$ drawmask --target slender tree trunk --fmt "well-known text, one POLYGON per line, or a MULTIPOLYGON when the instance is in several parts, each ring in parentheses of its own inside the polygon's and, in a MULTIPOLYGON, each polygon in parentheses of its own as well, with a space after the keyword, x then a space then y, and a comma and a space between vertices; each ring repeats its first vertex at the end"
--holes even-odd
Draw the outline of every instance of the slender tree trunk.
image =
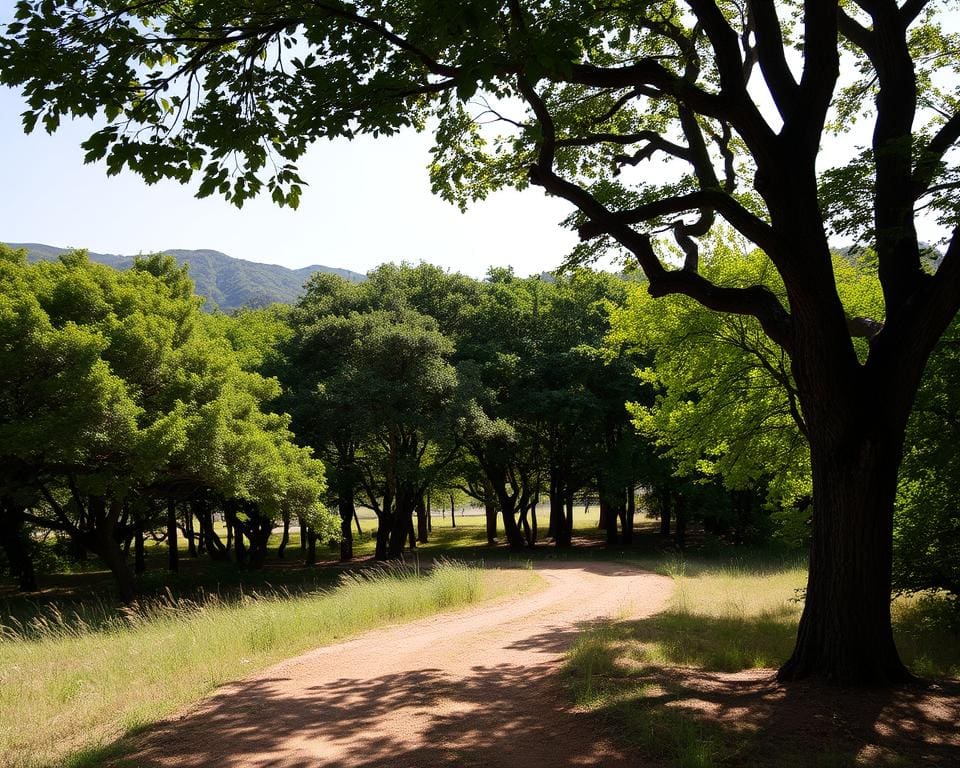
POLYGON ((282 537, 278 547, 277 554, 278 558, 283 558, 286 549, 289 543, 290 518, 288 514, 284 516, 283 521, 282 537))
POLYGON ((407 523, 407 536, 409 548, 411 551, 416 550, 417 546, 416 530, 415 529, 413 519, 413 510, 411 513, 407 523))
POLYGON ((180 555, 179 544, 177 541, 177 503, 172 499, 167 499, 167 570, 174 574, 180 570, 180 555))
POLYGON ((305 561, 306 565, 314 565, 316 562, 316 549, 317 535, 312 527, 302 525, 301 530, 306 530, 306 536, 305 561))
POLYGON ((385 497, 382 508, 378 516, 378 526, 376 534, 375 553, 375 559, 379 561, 386 560, 388 555, 388 547, 389 537, 393 519, 392 500, 390 497, 385 497))
POLYGON ((194 501, 192 505, 196 514, 201 530, 202 541, 209 556, 215 561, 224 561, 229 559, 229 550, 224 544, 214 529, 212 512, 210 504, 206 501, 194 501))
POLYGON ((673 506, 675 514, 675 540, 676 544, 679 549, 684 549, 686 544, 687 513, 686 506, 686 500, 681 493, 677 493, 673 500, 673 506))
POLYGON ((135 523, 135 539, 134 543, 135 557, 135 574, 138 575, 145 573, 146 569, 144 542, 143 519, 138 519, 135 523))
POLYGON ((555 545, 559 548, 569 548, 572 544, 573 512, 573 490, 568 486, 559 498, 560 500, 559 515, 554 524, 555 528, 555 545))
POLYGON ((606 524, 606 542, 608 546, 619 545, 619 540, 618 521, 621 511, 619 504, 607 505, 606 524))
POLYGON ((353 559, 353 534, 352 527, 357 514, 354 500, 355 496, 352 484, 344 480, 339 484, 338 499, 338 509, 341 523, 340 562, 347 562, 353 559))
POLYGON ((486 528, 486 536, 488 546, 495 546, 497 539, 497 525, 498 515, 495 501, 490 495, 484 499, 484 509, 486 528))
POLYGON ((518 550, 523 549, 525 545, 523 536, 518 525, 514 510, 506 508, 501 502, 501 510, 504 527, 505 536, 511 549, 518 550))
POLYGON ((248 561, 250 567, 254 569, 260 569, 264 566, 268 552, 269 539, 272 534, 275 521, 271 518, 264 518, 258 509, 255 514, 251 514, 250 521, 250 529, 248 537, 250 543, 248 561))
POLYGON ((426 507, 427 529, 427 533, 432 533, 432 525, 431 502, 431 496, 428 491, 426 498, 426 507))
POLYGON ((416 541, 421 544, 428 543, 428 523, 426 505, 424 498, 420 497, 416 504, 417 530, 416 541))
POLYGON ((244 534, 239 524, 235 522, 232 527, 234 540, 234 544, 235 558, 238 565, 245 565, 247 562, 247 549, 244 540, 244 534))
POLYGON ((189 506, 185 504, 184 511, 184 518, 186 535, 188 547, 188 553, 191 558, 198 558, 194 521, 194 517, 189 506))
POLYGON ((661 536, 669 536, 671 521, 672 500, 670 491, 666 489, 660 489, 658 493, 660 512, 660 527, 659 532, 661 536))
POLYGON ((523 505, 520 510, 519 517, 519 527, 528 547, 533 547, 532 532, 528 516, 529 514, 529 508, 527 505, 523 505))
POLYGON ((625 545, 632 545, 633 539, 636 510, 636 488, 633 484, 627 485, 626 507, 623 522, 622 540, 625 545))

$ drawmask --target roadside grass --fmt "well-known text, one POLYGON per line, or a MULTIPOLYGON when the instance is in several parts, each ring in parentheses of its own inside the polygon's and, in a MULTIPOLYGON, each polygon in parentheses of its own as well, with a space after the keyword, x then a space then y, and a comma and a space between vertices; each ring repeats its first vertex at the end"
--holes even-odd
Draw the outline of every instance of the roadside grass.
POLYGON ((8 625, 0 637, 0 764, 6 768, 39 768, 43 766, 92 766, 122 750, 122 738, 196 700, 223 683, 246 676, 276 661, 374 627, 460 607, 477 601, 535 588, 540 579, 529 570, 487 571, 449 560, 422 571, 412 566, 369 569, 341 574, 335 587, 296 596, 280 590, 227 599, 213 595, 194 601, 170 597, 152 600, 118 615, 110 604, 88 606, 84 615, 67 615, 53 608, 25 623, 8 625))
MULTIPOLYGON (((714 766, 796 765, 825 767, 861 765, 844 745, 833 748, 828 737, 818 738, 815 753, 808 742, 784 746, 769 763, 758 756, 770 750, 770 744, 758 745, 760 728, 749 726, 749 709, 759 701, 723 685, 725 673, 776 668, 790 655, 802 607, 799 597, 806 578, 806 565, 801 559, 775 558, 764 562, 760 556, 723 562, 668 558, 644 562, 647 567, 675 578, 675 588, 666 610, 647 619, 603 622, 585 630, 568 654, 564 676, 576 706, 601 716, 616 738, 648 757, 675 768, 708 768, 714 766), (729 713, 741 706, 743 722, 736 725, 715 715, 726 707, 729 713)), ((960 631, 955 610, 942 595, 898 596, 892 607, 897 645, 906 664, 917 674, 931 679, 960 678, 960 631)), ((877 765, 911 765, 911 759, 892 750, 877 765)))

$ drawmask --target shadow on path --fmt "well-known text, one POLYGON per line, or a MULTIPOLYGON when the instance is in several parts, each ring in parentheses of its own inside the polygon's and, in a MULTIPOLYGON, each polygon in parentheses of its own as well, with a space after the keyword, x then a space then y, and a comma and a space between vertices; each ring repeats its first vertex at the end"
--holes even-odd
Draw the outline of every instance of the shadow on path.
POLYGON ((423 766, 516 766, 560 768, 601 764, 605 766, 630 765, 619 754, 598 747, 593 738, 582 738, 591 720, 570 711, 555 680, 544 686, 544 679, 556 671, 552 664, 522 668, 505 664, 473 667, 467 677, 457 679, 431 668, 367 679, 345 678, 310 687, 295 697, 277 687, 285 678, 260 679, 235 685, 211 699, 201 712, 184 719, 162 723, 141 740, 142 749, 133 765, 173 764, 187 766, 283 766, 290 768, 329 766, 413 768, 423 766), (551 746, 548 750, 530 749, 532 744, 551 746))

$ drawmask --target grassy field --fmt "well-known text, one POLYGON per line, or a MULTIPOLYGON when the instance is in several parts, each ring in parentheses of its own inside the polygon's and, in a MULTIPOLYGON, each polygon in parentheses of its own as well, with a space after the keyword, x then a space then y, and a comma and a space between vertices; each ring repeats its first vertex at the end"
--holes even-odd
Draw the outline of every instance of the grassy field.
POLYGON ((0 766, 96 766, 107 756, 122 749, 122 737, 199 698, 217 686, 314 647, 386 623, 410 619, 501 595, 536 588, 537 577, 528 570, 494 571, 445 562, 423 572, 413 568, 374 569, 341 575, 335 588, 292 596, 280 591, 228 600, 212 597, 203 602, 157 598, 119 616, 110 606, 87 607, 85 620, 50 608, 19 629, 7 627, 0 642, 0 766))
MULTIPOLYGON (((783 744, 772 762, 764 762, 751 744, 750 711, 765 694, 743 684, 724 687, 738 672, 776 668, 790 655, 802 606, 799 597, 806 578, 805 564, 801 559, 759 557, 726 561, 661 559, 645 561, 646 566, 675 578, 675 589, 666 610, 647 619, 604 622, 584 632, 569 654, 565 670, 568 686, 577 706, 600 716, 620 740, 650 757, 677 768, 768 765, 845 766, 868 764, 852 760, 844 743, 831 751, 830 738, 819 738, 817 755, 809 755, 809 743, 795 744, 800 753, 795 764, 783 744), (708 715, 720 712, 738 712, 736 727, 708 715)), ((928 595, 898 597, 893 604, 896 640, 903 659, 916 674, 933 679, 960 679, 960 629, 954 609, 943 596, 928 595)), ((911 765, 911 758, 894 756, 878 765, 911 765)), ((847 733, 856 729, 846 722, 847 733)))

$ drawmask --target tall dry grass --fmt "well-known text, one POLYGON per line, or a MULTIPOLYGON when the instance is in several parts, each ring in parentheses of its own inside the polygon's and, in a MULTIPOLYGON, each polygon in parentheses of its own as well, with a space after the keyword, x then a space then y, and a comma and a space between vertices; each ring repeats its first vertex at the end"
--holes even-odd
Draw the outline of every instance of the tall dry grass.
POLYGON ((226 682, 247 675, 278 660, 371 628, 465 605, 532 585, 536 577, 525 571, 499 572, 496 578, 481 569, 444 561, 421 573, 417 568, 378 568, 344 574, 335 588, 295 597, 281 591, 247 595, 229 602, 214 595, 195 601, 165 597, 118 613, 104 605, 87 605, 68 614, 54 607, 29 622, 5 628, 0 639, 0 766, 22 768, 90 763, 83 759, 127 733, 159 719, 226 682))

